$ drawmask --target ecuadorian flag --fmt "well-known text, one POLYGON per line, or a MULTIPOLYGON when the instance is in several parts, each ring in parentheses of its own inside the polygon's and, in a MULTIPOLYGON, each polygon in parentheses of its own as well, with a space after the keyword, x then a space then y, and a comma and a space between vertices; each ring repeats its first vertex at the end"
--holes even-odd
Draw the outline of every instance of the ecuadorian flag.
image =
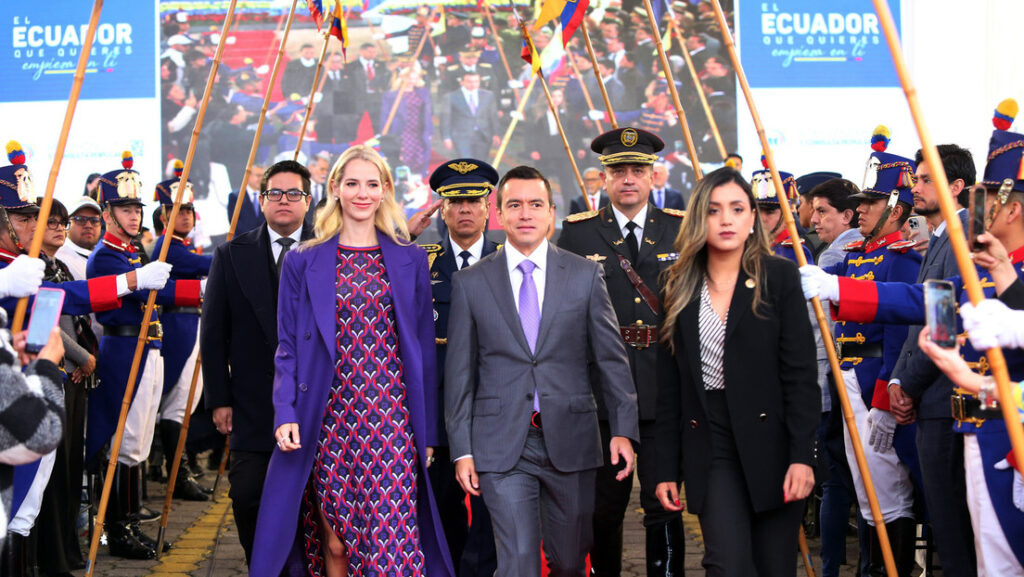
POLYGON ((318 30, 320 30, 323 22, 323 11, 322 0, 307 0, 307 6, 312 19, 316 25, 318 30))
POLYGON ((348 35, 346 22, 342 7, 342 2, 338 0, 335 5, 330 27, 329 31, 329 35, 336 37, 340 41, 343 55, 343 59, 347 60, 346 50, 348 45, 348 35))
POLYGON ((545 0, 541 7, 541 11, 534 25, 534 30, 538 30, 547 23, 557 18, 562 30, 562 42, 563 48, 567 45, 572 35, 582 22, 589 4, 589 0, 545 0))
POLYGON ((522 41, 521 56, 523 60, 531 65, 533 74, 537 74, 541 67, 541 58, 537 51, 535 46, 525 28, 525 24, 520 21, 521 32, 523 37, 522 41))

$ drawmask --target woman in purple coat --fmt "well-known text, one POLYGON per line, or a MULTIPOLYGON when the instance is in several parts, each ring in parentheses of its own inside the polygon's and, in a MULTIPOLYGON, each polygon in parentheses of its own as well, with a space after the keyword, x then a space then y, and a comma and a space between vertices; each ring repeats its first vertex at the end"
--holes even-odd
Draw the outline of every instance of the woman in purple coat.
POLYGON ((389 167, 374 149, 358 145, 345 151, 332 169, 326 206, 316 220, 316 237, 284 258, 279 291, 279 341, 273 397, 277 447, 270 461, 258 520, 250 575, 257 576, 300 575, 337 576, 385 575, 451 577, 454 573, 426 472, 437 437, 437 391, 431 287, 425 251, 408 243, 408 232, 395 199, 389 167))

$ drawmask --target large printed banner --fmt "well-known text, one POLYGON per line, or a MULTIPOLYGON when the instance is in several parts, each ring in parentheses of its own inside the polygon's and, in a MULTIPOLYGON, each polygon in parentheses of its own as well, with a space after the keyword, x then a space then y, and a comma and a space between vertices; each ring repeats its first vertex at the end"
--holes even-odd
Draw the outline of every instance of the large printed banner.
MULTIPOLYGON (((4 2, 0 11, 3 32, 0 36, 0 91, 0 102, 67 100, 86 31, 93 2, 78 0, 56 4, 49 2, 4 2)), ((156 95, 155 71, 158 64, 156 38, 156 7, 154 3, 135 0, 108 0, 104 4, 81 94, 82 99, 107 99, 150 98, 156 95)))
MULTIPOLYGON (((751 86, 757 88, 789 88, 890 87, 899 85, 880 23, 870 1, 864 0, 790 0, 756 1, 740 1, 739 36, 742 46, 742 61, 751 86)), ((898 29, 900 25, 900 0, 888 0, 898 29)))

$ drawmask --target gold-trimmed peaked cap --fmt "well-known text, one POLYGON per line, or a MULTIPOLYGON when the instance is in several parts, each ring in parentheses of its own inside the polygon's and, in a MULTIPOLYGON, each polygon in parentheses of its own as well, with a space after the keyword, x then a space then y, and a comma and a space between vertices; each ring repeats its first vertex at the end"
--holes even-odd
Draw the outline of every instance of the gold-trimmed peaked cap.
POLYGON ((606 132, 593 140, 591 144, 591 149, 600 155, 599 160, 605 166, 620 164, 643 164, 650 165, 657 161, 656 153, 662 150, 666 144, 656 135, 644 130, 632 127, 625 127, 606 132))
POLYGON ((499 179, 497 171, 487 162, 470 158, 460 158, 447 161, 437 167, 432 173, 429 179, 430 188, 443 198, 477 198, 485 196, 493 190, 499 179))

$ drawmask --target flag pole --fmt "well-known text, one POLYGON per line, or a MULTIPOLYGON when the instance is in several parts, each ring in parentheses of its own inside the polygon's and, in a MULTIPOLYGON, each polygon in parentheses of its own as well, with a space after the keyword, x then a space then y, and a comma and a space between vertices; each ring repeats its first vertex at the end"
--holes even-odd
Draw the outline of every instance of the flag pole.
POLYGON ((584 17, 581 24, 586 50, 591 61, 593 71, 598 81, 598 85, 613 129, 619 129, 616 116, 612 106, 596 56, 588 29, 587 19, 584 17))
MULTIPOLYGON (((942 161, 925 122, 914 85, 907 67, 894 20, 888 5, 877 0, 872 0, 884 32, 912 115, 920 138, 924 158, 930 167, 942 167, 942 161)), ((934 170, 933 179, 938 190, 939 207, 945 221, 949 240, 958 264, 965 289, 972 304, 976 306, 985 298, 966 240, 961 222, 957 215, 949 189, 948 180, 943 170, 934 170)), ((1024 429, 1013 402, 1005 401, 1000 404, 1016 463, 1024 465, 1024 429)), ((1012 400, 1012 392, 1005 358, 1001 348, 995 347, 985 351, 1000 399, 1012 400)))
MULTIPOLYGON (((488 4, 489 0, 481 0, 481 6, 488 22, 494 39, 495 45, 505 70, 509 79, 512 80, 513 78, 512 72, 502 45, 501 39, 497 30, 488 4)), ((516 99, 517 105, 521 98, 518 89, 513 89, 513 93, 516 99)))
MULTIPOLYGON (((405 81, 399 75, 399 82, 396 96, 388 115, 386 122, 380 134, 382 136, 387 135, 395 117, 406 87, 405 81)), ((417 62, 424 46, 431 33, 433 19, 437 9, 432 7, 428 17, 427 25, 410 62, 410 66, 417 62)))
MULTIPOLYGON (((103 0, 95 0, 92 9, 87 30, 80 53, 62 126, 43 198, 41 203, 37 222, 28 252, 29 257, 38 258, 41 249, 56 184, 75 112, 79 98, 103 4, 103 0)), ((12 334, 18 334, 22 329, 27 311, 28 297, 18 299, 11 327, 12 334)))
POLYGON ((694 86, 697 93, 703 109, 707 117, 715 141, 723 160, 726 158, 727 152, 721 135, 709 104, 700 79, 695 69, 693 62, 681 33, 679 30, 672 13, 670 11, 669 16, 669 24, 676 39, 680 46, 682 54, 694 83, 694 86))
MULTIPOLYGON (((118 423, 111 443, 109 459, 95 522, 98 530, 93 532, 89 550, 86 577, 93 577, 102 529, 127 418, 140 369, 143 353, 148 340, 148 331, 157 296, 157 290, 150 290, 144 309, 143 318, 122 402, 118 423)), ((157 261, 165 263, 174 230, 173 224, 177 218, 207 109, 214 85, 225 43, 229 34, 237 0, 231 0, 225 19, 202 99, 194 125, 171 213, 167 220, 168 224, 164 232, 163 242, 157 261)), ((180 451, 173 463, 168 493, 172 493, 174 479, 180 459, 180 451)), ((160 536, 166 526, 166 510, 160 536)), ((179 438, 179 448, 183 448, 183 443, 179 438)), ((182 428, 182 438, 186 431, 182 428)))
POLYGON ((266 89, 264 100, 243 177, 239 184, 238 192, 229 230, 226 237, 226 241, 231 241, 235 234, 236 225, 240 214, 243 198, 259 146, 262 132, 272 93, 277 80, 287 41, 291 29, 298 0, 293 0, 279 48, 266 89))
MULTIPOLYGON (((880 544, 887 573, 891 577, 898 576, 884 520, 879 505, 876 492, 855 420, 848 393, 843 385, 844 380, 831 331, 819 298, 815 297, 811 301, 823 340, 833 376, 835 380, 848 433, 862 479, 880 544)), ((776 167, 772 150, 755 104, 727 22, 719 0, 712 1, 722 35, 749 108, 776 191, 785 224, 791 239, 800 239, 781 178, 776 167)), ((803 251, 794 250, 799 267, 808 264, 803 251)))
POLYGON ((537 80, 537 76, 533 76, 527 86, 514 114, 511 117, 511 121, 505 132, 492 164, 497 169, 503 157, 512 135, 518 123, 523 116, 524 109, 537 80))
POLYGON ((699 162, 695 146, 689 127, 686 116, 681 103, 667 56, 660 41, 661 35, 654 17, 651 0, 643 0, 651 30, 652 37, 657 50, 668 87, 684 138, 696 180, 702 180, 703 174, 699 162))
MULTIPOLYGON (((584 98, 589 110, 594 110, 595 108, 588 89, 576 64, 574 58, 572 51, 566 45, 566 56, 571 68, 577 79, 580 85, 584 98)), ((603 127, 600 121, 595 119, 594 121, 599 134, 604 133, 603 127)))
POLYGON ((330 35, 328 30, 321 30, 320 34, 323 36, 322 48, 318 59, 312 86, 306 106, 304 117, 301 126, 293 158, 297 162, 300 153, 306 132, 308 123, 314 107, 315 97, 322 83, 323 63, 326 56, 329 44, 330 35))

